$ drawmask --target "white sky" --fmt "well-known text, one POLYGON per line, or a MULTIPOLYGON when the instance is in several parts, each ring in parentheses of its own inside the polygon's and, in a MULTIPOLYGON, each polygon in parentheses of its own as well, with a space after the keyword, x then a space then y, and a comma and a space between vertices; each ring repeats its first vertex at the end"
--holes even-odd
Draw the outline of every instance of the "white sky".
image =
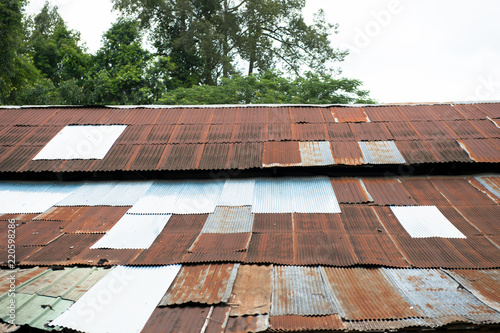
MULTIPOLYGON (((496 0, 307 0, 305 15, 309 17, 320 8, 324 8, 328 22, 340 24, 339 33, 332 38, 334 47, 351 49, 351 53, 344 62, 339 64, 343 71, 343 76, 358 79, 364 82, 363 88, 371 91, 371 97, 382 103, 473 101, 484 100, 500 100, 500 21, 497 16, 500 11, 500 1, 496 0)), ((49 0, 50 4, 59 6, 59 12, 70 28, 81 32, 82 39, 92 53, 100 47, 102 35, 119 15, 112 10, 111 0, 49 0)), ((31 0, 27 8, 27 13, 37 13, 46 0, 31 0)))

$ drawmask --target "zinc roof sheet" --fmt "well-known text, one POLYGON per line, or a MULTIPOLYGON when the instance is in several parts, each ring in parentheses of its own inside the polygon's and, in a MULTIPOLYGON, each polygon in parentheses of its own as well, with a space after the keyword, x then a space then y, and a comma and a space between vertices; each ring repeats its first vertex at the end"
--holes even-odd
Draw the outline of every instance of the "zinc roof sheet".
POLYGON ((40 267, 35 267, 27 269, 22 269, 18 268, 6 270, 0 270, 0 294, 6 293, 10 290, 11 286, 11 281, 17 287, 22 284, 31 279, 45 272, 48 268, 40 267), (17 275, 15 281, 13 281, 8 277, 13 274, 17 275))
POLYGON ((166 147, 165 145, 141 145, 140 149, 129 168, 130 171, 147 171, 156 170, 156 169, 164 151, 165 151, 166 147))
POLYGON ((185 144, 194 143, 203 143, 207 135, 208 131, 210 125, 206 124, 183 125, 179 124, 175 126, 175 128, 170 138, 169 142, 170 144, 181 143, 185 144))
POLYGON ((475 104, 475 107, 479 109, 482 112, 487 115, 489 115, 494 118, 500 118, 500 109, 496 103, 477 103, 479 104, 475 104))
POLYGON ((467 220, 454 206, 444 206, 437 206, 438 208, 445 217, 458 229, 465 235, 468 237, 471 236, 475 236, 482 235, 481 231, 467 220))
POLYGON ((272 123, 268 124, 268 140, 271 141, 285 141, 292 140, 293 136, 292 135, 292 127, 290 123, 282 124, 284 123, 272 123))
POLYGON ((432 183, 429 179, 425 178, 405 178, 401 177, 400 180, 406 190, 410 193, 411 197, 415 200, 417 204, 422 205, 450 205, 449 201, 446 198, 432 183))
POLYGON ((333 165, 334 161, 329 141, 321 141, 319 142, 299 142, 299 146, 302 166, 316 166, 333 165))
POLYGON ((210 124, 214 113, 214 109, 184 109, 180 117, 176 123, 183 124, 210 124))
POLYGON ((359 143, 359 145, 363 155, 364 162, 367 164, 403 164, 407 163, 399 151, 394 141, 364 141, 359 143))
POLYGON ((182 109, 170 108, 166 109, 161 110, 159 115, 155 122, 155 124, 176 124, 183 111, 182 109))
POLYGON ((402 141, 418 140, 422 139, 418 135, 410 122, 389 122, 385 124, 387 128, 393 137, 397 142, 402 141))
MULTIPOLYGON (((56 135, 64 128, 61 126, 41 126, 39 127, 35 127, 35 130, 28 135, 27 134, 24 141, 23 139, 23 144, 32 145, 45 145, 56 135)), ((0 137, 0 142, 5 145, 7 145, 9 141, 5 142, 3 137, 0 137)))
POLYGON ((174 130, 175 126, 173 125, 154 125, 145 140, 148 144, 167 144, 174 130))
POLYGON ((93 249, 87 248, 74 257, 71 261, 71 265, 99 266, 102 265, 106 266, 113 265, 131 265, 136 258, 142 253, 143 249, 93 249))
POLYGON ((500 234, 500 227, 498 224, 498 217, 500 213, 500 206, 484 206, 480 207, 474 206, 460 206, 455 208, 471 223, 485 235, 496 235, 500 234))
POLYGON ((470 122, 463 120, 465 121, 445 121, 446 125, 452 129, 456 134, 458 138, 467 139, 483 139, 484 137, 476 128, 472 126, 470 122))
POLYGON ((214 212, 210 214, 201 232, 204 233, 243 233, 252 232, 253 220, 253 216, 250 206, 241 206, 237 207, 231 206, 217 206, 214 212))
POLYGON ((475 268, 493 268, 498 267, 498 249, 488 238, 481 236, 473 236, 466 239, 450 239, 448 240, 458 252, 470 262, 473 263, 475 268))
POLYGON ((382 182, 381 179, 363 178, 361 181, 365 188, 373 199, 374 202, 379 205, 415 205, 417 204, 410 194, 399 180, 400 179, 384 179, 382 182))
POLYGON ((269 327, 269 315, 258 315, 256 316, 247 316, 233 317, 229 317, 227 322, 225 332, 262 332, 266 331, 269 327))
POLYGON ((253 201, 255 183, 255 179, 227 179, 224 184, 222 192, 217 204, 221 206, 248 206, 252 205, 253 201))
POLYGON ((162 110, 158 109, 141 109, 141 112, 131 112, 128 117, 124 120, 124 123, 132 125, 154 124, 155 122, 159 117, 162 110))
POLYGON ((33 158, 42 148, 42 146, 16 146, 5 150, 2 154, 3 157, 0 157, 0 171, 7 172, 15 172, 22 168, 26 164, 30 162, 33 158))
MULTIPOLYGON (((27 138, 31 136, 37 131, 37 127, 21 127, 14 126, 10 127, 5 127, 0 133, 0 141, 2 145, 9 146, 16 145, 22 142, 27 138)), ((41 143, 45 144, 46 142, 41 143)))
POLYGON ((65 198, 57 203, 58 206, 97 206, 100 202, 114 187, 118 185, 118 181, 107 181, 105 182, 89 182, 85 183, 78 187, 75 191, 65 198))
POLYGON ((461 104, 457 104, 453 106, 453 107, 456 111, 462 115, 465 119, 485 119, 485 115, 478 108, 473 105, 461 104))
POLYGON ((143 144, 151 131, 154 125, 128 125, 120 137, 116 140, 115 145, 136 145, 143 144))
POLYGON ((232 290, 232 296, 230 300, 231 305, 230 316, 236 316, 259 315, 269 314, 271 305, 272 281, 273 266, 269 265, 240 265, 238 271, 232 290))

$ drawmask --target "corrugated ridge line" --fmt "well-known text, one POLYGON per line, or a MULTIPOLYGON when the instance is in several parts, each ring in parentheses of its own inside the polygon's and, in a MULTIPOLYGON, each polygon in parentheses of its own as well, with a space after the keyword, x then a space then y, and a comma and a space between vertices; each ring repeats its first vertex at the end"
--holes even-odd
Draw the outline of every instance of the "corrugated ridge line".
POLYGON ((251 233, 252 231, 254 217, 250 206, 241 206, 237 207, 227 206, 217 206, 214 212, 210 214, 201 232, 202 233, 251 233))
POLYGON ((366 164, 405 164, 406 162, 393 141, 364 141, 358 143, 363 155, 363 158, 366 164))

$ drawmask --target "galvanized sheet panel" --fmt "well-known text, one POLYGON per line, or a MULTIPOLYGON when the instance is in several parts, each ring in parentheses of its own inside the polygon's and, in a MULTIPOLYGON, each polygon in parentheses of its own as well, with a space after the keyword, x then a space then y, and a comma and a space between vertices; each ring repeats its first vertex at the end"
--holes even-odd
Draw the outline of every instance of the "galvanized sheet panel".
POLYGON ((241 206, 237 207, 229 206, 217 206, 214 212, 210 214, 201 232, 202 233, 243 233, 252 232, 253 220, 253 214, 250 206, 241 206))
MULTIPOLYGON (((31 221, 27 223, 22 225, 16 229, 15 238, 16 244, 19 246, 42 246, 47 244, 63 234, 61 229, 65 226, 60 222, 52 222, 31 221)), ((4 245, 8 245, 5 242, 4 245)))
POLYGON ((253 201, 255 183, 255 179, 227 179, 224 184, 224 186, 220 197, 217 203, 220 206, 248 206, 252 205, 253 201))
POLYGON ((118 181, 107 181, 103 182, 88 182, 83 184, 70 195, 63 200, 57 203, 57 206, 97 206, 100 202, 114 187, 118 185, 118 181))
POLYGON ((332 153, 329 141, 322 141, 320 142, 299 142, 299 146, 302 163, 300 164, 303 166, 318 166, 331 165, 335 164, 332 153))
POLYGON ((119 266, 97 283, 67 311, 52 322, 52 324, 81 331, 90 332, 137 332, 141 331, 156 307, 161 298, 169 287, 180 269, 180 265, 158 267, 131 267, 119 266), (107 295, 107 302, 100 307, 99 311, 89 306, 89 304, 95 304, 95 300, 103 299, 103 295, 107 295), (129 306, 134 303, 139 306, 129 306))
POLYGON ((440 237, 445 238, 465 238, 467 237, 451 223, 439 210, 436 206, 422 206, 400 207, 391 206, 391 209, 402 225, 411 236, 415 238, 440 237))
POLYGON ((335 308, 333 301, 321 274, 321 269, 317 267, 285 266, 274 266, 273 273, 273 288, 271 310, 271 316, 292 315, 312 316, 319 315, 326 315, 338 313, 338 309, 335 308))
POLYGON ((393 141, 374 141, 370 142, 358 142, 363 155, 364 162, 367 164, 402 164, 406 163, 406 162, 393 141))
POLYGON ((500 177, 475 177, 477 180, 491 192, 495 194, 499 199, 500 197, 500 177))
POLYGON ((252 212, 257 213, 283 213, 294 212, 293 199, 293 185, 290 178, 285 178, 273 179, 257 178, 255 184, 254 197, 253 199, 252 212))
POLYGON ((102 206, 133 206, 138 200, 144 196, 153 183, 153 181, 130 181, 126 182, 120 182, 115 186, 106 194, 98 201, 97 205, 102 206))
POLYGON ((148 249, 164 228, 171 216, 172 215, 132 215, 126 214, 115 224, 111 230, 106 233, 99 241, 90 247, 92 249, 102 248, 117 249, 148 249))
POLYGON ((123 125, 114 125, 110 126, 101 125, 97 126, 68 126, 61 130, 32 160, 62 159, 64 160, 77 159, 103 159, 118 138, 123 132, 127 126, 123 125))
MULTIPOLYGON (((345 234, 344 226, 342 224, 340 217, 343 214, 328 214, 295 213, 293 216, 293 231, 296 233, 328 233, 345 234)), ((276 221, 275 214, 261 214, 272 218, 272 221, 276 221)), ((290 228, 292 223, 290 216, 290 228)), ((279 229, 284 230, 284 227, 279 229)))
POLYGON ((232 291, 232 297, 230 301, 231 305, 230 316, 236 316, 259 315, 269 314, 271 305, 272 281, 272 277, 273 267, 269 265, 241 265, 238 270, 238 274, 234 283, 232 291))

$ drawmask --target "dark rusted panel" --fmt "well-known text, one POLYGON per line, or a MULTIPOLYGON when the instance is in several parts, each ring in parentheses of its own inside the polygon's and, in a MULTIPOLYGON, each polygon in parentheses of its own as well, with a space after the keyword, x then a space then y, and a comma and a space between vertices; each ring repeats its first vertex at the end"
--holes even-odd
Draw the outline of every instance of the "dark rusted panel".
POLYGON ((17 109, 5 109, 0 111, 0 117, 2 125, 6 125, 5 126, 13 124, 19 117, 24 116, 27 112, 29 115, 29 110, 17 109))
POLYGON ((407 232, 393 213, 390 207, 385 206, 385 207, 378 206, 374 206, 373 208, 382 224, 384 225, 385 230, 387 230, 390 235, 403 235, 409 237, 408 231, 407 232))
POLYGON ((343 314, 343 319, 354 320, 398 319, 418 317, 422 316, 395 287, 386 277, 383 271, 379 269, 353 268, 346 269, 340 268, 324 267, 322 269, 329 285, 343 314))
POLYGON ((159 125, 163 125, 176 124, 183 111, 183 109, 170 108, 166 109, 162 109, 158 118, 156 119, 155 124, 159 125))
POLYGON ((278 124, 280 123, 274 124, 270 123, 268 126, 268 140, 271 141, 287 141, 292 140, 292 127, 290 123, 282 124, 278 124))
POLYGON ((254 218, 253 231, 255 233, 293 233, 292 214, 255 214, 254 218))
POLYGON ((261 142, 255 143, 246 142, 248 143, 236 143, 232 144, 231 149, 229 154, 229 158, 228 169, 241 169, 258 168, 262 168, 262 163, 264 143, 261 142))
POLYGON ((449 206, 450 204, 448 200, 444 197, 438 189, 436 189, 430 180, 426 178, 405 178, 403 177, 399 179, 406 189, 419 205, 432 205, 449 206))
POLYGON ((62 227, 61 223, 50 221, 31 221, 24 224, 20 227, 16 229, 16 246, 41 246, 45 245, 49 243, 58 237, 62 236, 62 227))
POLYGON ((206 137, 206 142, 211 143, 227 143, 232 142, 233 129, 235 126, 231 124, 232 125, 216 125, 212 124, 209 129, 208 132, 207 139, 206 137))
MULTIPOLYGON (((82 113, 82 109, 78 109, 74 108, 68 109, 59 108, 55 109, 56 113, 44 124, 50 126, 54 125, 65 126, 72 124, 79 124, 79 122, 82 118, 83 114, 82 113)), ((99 119, 105 116, 105 113, 100 112, 98 119, 92 119, 95 121, 94 124, 98 122, 99 119)))
POLYGON ((408 264, 388 234, 380 233, 378 234, 351 234, 348 236, 356 256, 360 264, 371 265, 378 265, 390 267, 408 267, 408 264))
POLYGON ((9 172, 13 172, 18 171, 21 169, 34 158, 43 147, 44 146, 18 146, 16 147, 10 147, 3 155, 3 159, 0 155, 0 171, 9 172))
POLYGON ((385 229, 381 224, 375 212, 371 206, 359 205, 347 205, 343 204, 345 205, 341 205, 341 209, 342 213, 340 217, 345 230, 349 234, 373 234, 386 233, 385 229))
POLYGON ((289 265, 293 264, 294 253, 293 252, 293 233, 253 233, 249 246, 245 262, 250 263, 271 263, 289 265))
POLYGON ((317 107, 291 107, 291 119, 293 123, 324 123, 325 121, 322 114, 321 109, 317 107))
POLYGON ((477 130, 477 129, 472 126, 470 122, 463 120, 465 121, 445 121, 445 122, 449 128, 450 127, 456 134, 458 138, 465 139, 481 139, 485 137, 477 130))
POLYGON ((154 124, 159 117, 162 110, 158 109, 134 109, 124 121, 124 124, 133 125, 141 125, 154 124))
POLYGON ((235 123, 238 124, 268 124, 268 114, 267 107, 239 107, 238 110, 235 123))
POLYGON ((497 127, 492 121, 488 120, 469 120, 469 121, 474 128, 475 128, 482 134, 487 138, 500 138, 500 128, 497 127))
POLYGON ((455 227, 467 237, 474 236, 483 235, 482 231, 476 227, 463 216, 455 207, 449 206, 438 206, 438 208, 441 212, 455 227))
POLYGON ((293 216, 294 232, 299 233, 330 233, 328 232, 343 234, 345 233, 345 231, 340 218, 339 214, 323 214, 301 213, 294 213, 293 216))
POLYGON ((108 112, 103 118, 99 120, 98 124, 107 125, 115 125, 126 124, 125 120, 133 110, 127 109, 109 109, 108 112))
POLYGON ((349 125, 357 141, 386 141, 394 139, 386 127, 383 123, 351 123, 349 125))
POLYGON ((294 236, 294 265, 320 265, 343 266, 351 266, 357 264, 358 262, 348 238, 346 234, 336 233, 329 233, 325 234, 321 233, 316 233, 300 234, 296 233, 294 236))
POLYGON ((84 250, 88 248, 101 238, 103 234, 64 234, 38 251, 31 255, 21 262, 21 264, 28 265, 65 265, 70 264, 73 258, 84 250))
MULTIPOLYGON (((30 145, 45 145, 61 131, 65 127, 61 126, 43 126, 37 128, 32 132, 26 138, 23 142, 23 144, 30 145)), ((0 138, 0 142, 4 143, 0 138)))
POLYGON ((323 117, 326 123, 335 123, 336 121, 332 112, 331 108, 329 107, 322 107, 321 110, 323 117))
MULTIPOLYGON (((500 235, 500 224, 498 223, 500 215, 500 206, 495 205, 483 206, 461 206, 455 207, 465 218, 485 235, 500 235)), ((470 204, 475 204, 473 200, 470 204)))
POLYGON ((281 141, 277 142, 264 142, 263 162, 263 166, 269 167, 274 166, 290 166, 297 165, 301 163, 301 158, 298 141, 281 141))
POLYGON ((73 206, 71 207, 53 207, 47 211, 42 214, 38 215, 34 220, 45 221, 53 221, 68 222, 72 222, 79 219, 87 213, 92 207, 73 206))
POLYGON ((442 178, 432 177, 430 179, 434 186, 455 206, 464 206, 496 205, 496 203, 484 193, 478 190, 463 178, 442 178))
POLYGON ((141 254, 133 261, 133 265, 167 265, 182 262, 182 258, 187 252, 189 248, 197 237, 197 234, 167 234, 164 229, 148 249, 143 250, 141 254))
POLYGON ((272 331, 296 332, 297 331, 321 331, 325 330, 342 331, 345 327, 343 321, 337 313, 332 315, 318 316, 304 316, 292 315, 274 316, 270 316, 270 326, 272 331))
POLYGON ((179 262, 183 264, 193 264, 216 263, 237 263, 244 262, 246 256, 246 252, 190 252, 185 254, 179 262))
POLYGON ((368 192, 371 196, 376 204, 383 205, 416 205, 416 202, 401 183, 396 179, 386 179, 364 178, 362 181, 368 192))
POLYGON ((456 140, 430 140, 425 142, 426 146, 428 147, 433 154, 437 158, 438 162, 474 162, 469 156, 466 151, 464 151, 456 140))
MULTIPOLYGON (((16 247, 15 260, 16 263, 22 262, 27 258, 32 255, 33 255, 38 251, 44 248, 45 247, 37 246, 18 246, 20 247, 16 247)), ((12 260, 12 257, 8 257, 8 251, 4 248, 0 248, 0 265, 8 266, 9 260, 12 260)), ((6 246, 3 244, 7 244, 6 240, 2 240, 2 246, 6 246)))
POLYGON ((103 265, 107 266, 110 265, 131 265, 135 259, 143 250, 141 249, 93 249, 87 248, 77 255, 71 260, 71 265, 88 265, 92 266, 103 265))
POLYGON ((215 253, 234 252, 241 252, 247 250, 251 235, 250 233, 235 233, 231 234, 200 234, 189 250, 189 252, 215 253))
POLYGON ((356 140, 348 123, 327 123, 326 125, 328 134, 330 139, 330 141, 354 141, 356 140))
POLYGON ((401 114, 398 109, 394 106, 379 106, 375 107, 364 107, 364 111, 372 122, 402 122, 406 120, 401 114))
POLYGON ((229 317, 229 318, 224 332, 231 333, 239 333, 258 332, 262 332, 266 331, 269 326, 269 319, 268 315, 260 315, 258 316, 251 316, 229 317))
POLYGON ((236 124, 234 128, 233 137, 232 142, 262 142, 267 141, 267 135, 268 131, 267 124, 236 124))
POLYGON ((145 141, 148 144, 167 144, 170 138, 175 127, 175 125, 154 125, 148 135, 145 141))
POLYGON ((465 139, 463 140, 458 140, 465 148, 469 154, 471 158, 478 162, 490 162, 488 163, 500 162, 500 150, 495 147, 492 143, 485 139, 481 140, 473 139, 465 139))
POLYGON ((57 171, 60 172, 64 172, 83 171, 87 171, 98 161, 96 160, 66 160, 68 161, 64 161, 57 171))
MULTIPOLYGON (((12 126, 8 126, 0 134, 0 143, 3 145, 8 146, 20 144, 37 131, 38 127, 13 126, 12 126)), ((43 142, 44 145, 47 142, 43 142)))
POLYGON ((368 118, 366 114, 363 109, 364 108, 358 107, 332 107, 331 110, 337 122, 367 122, 368 118))
POLYGON ((4 215, 0 215, 0 221, 17 220, 15 221, 22 222, 26 222, 31 220, 38 216, 40 214, 2 214, 4 215))
POLYGON ((232 125, 235 123, 236 119, 237 112, 237 108, 220 108, 214 110, 214 115, 212 120, 212 124, 219 124, 232 125))
POLYGON ((140 149, 137 154, 130 166, 129 170, 134 171, 147 171, 156 170, 159 162, 166 148, 166 145, 141 145, 140 149))
POLYGON ((415 131, 411 124, 411 123, 404 121, 406 122, 390 122, 386 123, 386 125, 389 131, 396 141, 396 144, 400 140, 420 140, 419 136, 418 135, 415 131))
POLYGON ((192 234, 197 236, 201 231, 208 217, 208 214, 182 215, 175 215, 174 213, 163 230, 164 234, 192 234))
POLYGON ((187 108, 183 110, 183 111, 180 117, 177 122, 177 124, 210 124, 214 114, 214 109, 208 108, 187 108))
POLYGON ((423 141, 394 141, 399 151, 407 163, 410 164, 433 163, 437 161, 435 157, 423 141))
POLYGON ((435 114, 436 114, 443 120, 464 120, 465 118, 450 105, 433 105, 432 108, 435 114))
POLYGON ((270 107, 268 110, 268 119, 270 124, 286 124, 291 123, 290 111, 290 107, 270 107))
POLYGON ((454 109, 459 113, 466 119, 485 119, 485 115, 477 108, 473 105, 459 104, 453 106, 454 109))
POLYGON ((230 299, 231 307, 230 315, 234 316, 261 315, 270 313, 271 301, 273 267, 264 265, 240 265, 238 272, 232 291, 232 298, 230 299))
POLYGON ((445 140, 456 139, 457 135, 447 126, 445 122, 441 121, 425 122, 419 122, 415 121, 411 123, 413 128, 417 133, 422 140, 445 140))
POLYGON ((500 249, 491 242, 486 237, 480 236, 472 236, 465 239, 447 239, 455 248, 462 255, 477 268, 495 268, 499 266, 498 259, 500 256, 500 249))
POLYGON ((374 201, 369 197, 369 195, 362 186, 358 178, 331 178, 331 183, 335 193, 336 198, 339 203, 365 203, 374 201))
POLYGON ((220 143, 216 144, 205 144, 201 158, 199 164, 198 169, 203 170, 221 170, 225 169, 228 162, 228 158, 231 145, 230 143, 220 143))
POLYGON ((336 164, 347 165, 360 165, 364 163, 363 156, 357 141, 331 141, 331 145, 333 157, 336 164))
POLYGON ((306 141, 328 141, 329 139, 327 130, 325 124, 292 124, 292 134, 293 140, 306 141))
POLYGON ((474 106, 487 116, 491 118, 500 118, 500 107, 498 103, 476 103, 478 104, 474 104, 474 106))
POLYGON ((114 170, 126 171, 134 160, 138 153, 141 148, 141 145, 113 145, 109 151, 103 159, 98 161, 90 167, 89 171, 116 171, 114 170))
POLYGON ((210 124, 196 124, 194 125, 176 125, 169 142, 171 144, 176 144, 201 143, 205 142, 208 131, 210 124))
POLYGON ((446 272, 449 274, 459 283, 472 293, 484 303, 497 310, 497 312, 500 308, 500 291, 499 287, 500 277, 500 270, 452 270, 446 272))
POLYGON ((433 106, 429 105, 413 105, 411 106, 397 106, 401 114, 409 121, 423 121, 428 122, 441 120, 437 114, 433 110, 433 106))
POLYGON ((201 155, 203 151, 203 144, 177 144, 175 145, 167 145, 162 157, 158 164, 157 169, 160 170, 192 170, 197 168, 201 155))
POLYGON ((153 127, 152 125, 128 125, 123 132, 117 140, 116 139, 115 145, 136 145, 145 143, 147 138, 153 127))
POLYGON ((100 206, 95 206, 93 207, 89 207, 81 217, 75 217, 71 223, 66 226, 63 231, 66 233, 104 233, 112 228, 125 214, 131 207, 129 206, 122 207, 100 206))
POLYGON ((53 172, 57 170, 63 165, 64 161, 60 160, 31 160, 20 169, 19 171, 23 172, 26 171, 38 172, 49 171, 53 172))

